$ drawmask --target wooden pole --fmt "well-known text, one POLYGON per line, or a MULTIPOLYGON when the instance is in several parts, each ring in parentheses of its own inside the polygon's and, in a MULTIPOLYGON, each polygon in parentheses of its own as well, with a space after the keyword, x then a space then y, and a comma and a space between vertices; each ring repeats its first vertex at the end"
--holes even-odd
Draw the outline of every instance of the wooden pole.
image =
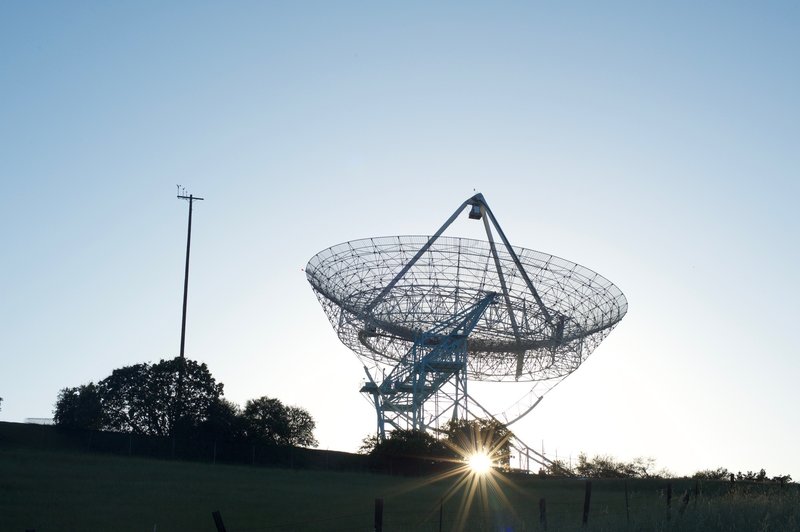
POLYGON ((629 525, 630 522, 629 509, 629 499, 628 484, 626 479, 624 486, 625 486, 625 493, 626 515, 626 521, 629 525))
POLYGON ((223 522, 221 515, 219 511, 215 511, 211 513, 214 520, 216 528, 217 528, 217 532, 226 532, 226 529, 223 522))
POLYGON ((682 500, 682 504, 679 510, 679 515, 683 515, 683 514, 687 507, 690 499, 691 494, 691 490, 687 490, 684 495, 683 499, 682 500))
POLYGON ((668 483, 667 486, 666 498, 667 512, 666 517, 668 521, 671 519, 671 505, 672 491, 672 487, 671 483, 668 483))
POLYGON ((592 484, 591 481, 586 481, 585 490, 584 506, 583 510, 582 523, 584 527, 588 524, 588 520, 590 504, 592 488, 592 484))
POLYGON ((384 500, 381 498, 375 498, 374 524, 374 532, 383 532, 383 514, 384 500))
POLYGON ((539 503, 540 523, 541 527, 545 532, 547 529, 546 506, 545 498, 540 498, 539 503))

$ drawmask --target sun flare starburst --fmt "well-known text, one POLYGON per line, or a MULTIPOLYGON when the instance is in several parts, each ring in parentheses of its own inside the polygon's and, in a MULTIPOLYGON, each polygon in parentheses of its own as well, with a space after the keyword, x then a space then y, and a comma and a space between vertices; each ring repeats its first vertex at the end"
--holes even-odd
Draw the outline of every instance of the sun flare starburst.
POLYGON ((472 472, 478 475, 484 475, 488 473, 494 465, 490 456, 484 451, 479 451, 467 457, 467 464, 472 472))

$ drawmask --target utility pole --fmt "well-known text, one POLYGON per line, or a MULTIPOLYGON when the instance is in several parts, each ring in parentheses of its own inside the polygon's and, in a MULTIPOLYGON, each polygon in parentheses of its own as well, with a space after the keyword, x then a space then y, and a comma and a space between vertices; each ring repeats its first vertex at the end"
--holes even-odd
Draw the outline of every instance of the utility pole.
POLYGON ((191 194, 187 196, 184 188, 178 185, 178 193, 177 198, 188 201, 189 205, 188 225, 186 251, 185 272, 182 312, 181 334, 179 362, 179 370, 175 414, 172 427, 173 437, 173 456, 175 451, 175 430, 182 417, 183 397, 183 386, 185 370, 185 337, 188 291, 189 262, 190 254, 193 203, 193 201, 201 201, 205 198, 196 197, 191 194))
POLYGON ((185 191, 182 187, 178 186, 178 193, 177 198, 188 201, 189 205, 188 225, 186 251, 184 288, 183 295, 182 320, 180 350, 180 358, 184 360, 186 318, 188 291, 188 284, 191 237, 193 201, 201 201, 205 199, 200 197, 195 197, 191 194, 186 197, 185 191))

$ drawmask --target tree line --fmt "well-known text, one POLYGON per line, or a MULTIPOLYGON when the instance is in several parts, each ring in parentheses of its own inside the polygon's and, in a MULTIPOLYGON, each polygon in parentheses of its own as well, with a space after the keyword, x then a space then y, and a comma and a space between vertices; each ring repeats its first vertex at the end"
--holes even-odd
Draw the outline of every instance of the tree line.
POLYGON ((142 363, 117 369, 104 379, 75 387, 64 388, 59 392, 54 408, 54 423, 59 427, 73 429, 103 430, 146 435, 192 437, 230 441, 250 441, 270 444, 315 447, 319 444, 313 435, 315 420, 304 408, 284 405, 280 400, 264 396, 246 401, 244 409, 223 397, 224 385, 213 377, 206 364, 178 357, 152 364, 142 363))
POLYGON ((776 475, 771 477, 767 474, 765 469, 761 468, 758 473, 751 471, 744 473, 740 471, 735 474, 724 467, 714 469, 702 470, 694 473, 693 478, 704 480, 724 480, 754 482, 769 482, 785 484, 792 481, 791 475, 776 475))
MULTIPOLYGON (((577 464, 572 471, 578 476, 588 478, 647 479, 671 478, 675 476, 667 470, 656 466, 655 459, 647 457, 638 457, 628 462, 618 460, 608 455, 596 455, 590 459, 585 453, 579 453, 577 464)), ((792 481, 791 475, 777 475, 770 478, 763 467, 757 474, 751 471, 745 473, 739 472, 735 475, 726 468, 722 467, 714 469, 706 469, 695 472, 690 478, 701 480, 729 480, 759 482, 772 482, 784 484, 792 481)), ((562 460, 555 460, 547 467, 542 468, 539 472, 540 476, 561 476, 565 470, 570 470, 570 466, 562 460)))

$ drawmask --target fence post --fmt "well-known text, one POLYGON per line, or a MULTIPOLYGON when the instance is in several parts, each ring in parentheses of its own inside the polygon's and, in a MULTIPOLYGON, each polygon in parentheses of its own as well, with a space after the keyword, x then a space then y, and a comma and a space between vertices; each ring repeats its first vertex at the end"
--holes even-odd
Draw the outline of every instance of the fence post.
POLYGON ((439 532, 442 532, 443 528, 443 499, 440 499, 440 503, 439 522, 439 532))
POLYGON ((625 490, 625 494, 626 516, 626 521, 629 525, 630 522, 629 509, 629 496, 627 479, 624 484, 625 490))
POLYGON ((545 498, 540 498, 539 502, 540 524, 543 530, 547 530, 546 506, 545 498))
POLYGON ((586 480, 585 493, 582 521, 583 526, 586 526, 588 524, 588 520, 590 504, 591 497, 592 485, 591 481, 586 480))
POLYGON ((679 515, 681 515, 682 516, 686 509, 688 505, 690 499, 691 491, 687 490, 684 495, 684 496, 682 500, 682 504, 679 510, 679 515))
POLYGON ((376 498, 375 501, 374 524, 374 528, 375 532, 382 532, 383 528, 383 512, 384 500, 381 498, 376 498))
POLYGON ((226 532, 226 531, 221 515, 219 511, 215 511, 211 513, 217 529, 217 532, 226 532))
POLYGON ((667 483, 666 502, 666 507, 667 505, 666 514, 666 519, 669 521, 671 518, 671 505, 672 491, 672 487, 671 483, 667 483))

